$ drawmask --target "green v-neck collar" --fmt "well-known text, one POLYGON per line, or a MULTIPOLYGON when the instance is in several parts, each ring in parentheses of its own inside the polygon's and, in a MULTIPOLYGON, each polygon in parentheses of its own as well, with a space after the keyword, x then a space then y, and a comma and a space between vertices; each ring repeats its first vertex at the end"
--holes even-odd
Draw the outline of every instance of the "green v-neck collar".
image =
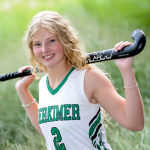
POLYGON ((50 86, 49 83, 48 77, 47 75, 46 81, 47 87, 49 91, 52 95, 55 95, 65 83, 67 80, 69 76, 75 68, 72 68, 63 80, 57 87, 57 88, 53 90, 50 86))

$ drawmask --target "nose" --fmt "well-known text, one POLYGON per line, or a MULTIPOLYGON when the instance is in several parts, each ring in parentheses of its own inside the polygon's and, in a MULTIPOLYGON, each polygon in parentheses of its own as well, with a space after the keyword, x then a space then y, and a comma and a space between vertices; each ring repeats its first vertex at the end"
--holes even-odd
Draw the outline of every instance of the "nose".
POLYGON ((47 48, 46 44, 43 44, 42 48, 42 52, 45 53, 48 51, 48 46, 47 48))

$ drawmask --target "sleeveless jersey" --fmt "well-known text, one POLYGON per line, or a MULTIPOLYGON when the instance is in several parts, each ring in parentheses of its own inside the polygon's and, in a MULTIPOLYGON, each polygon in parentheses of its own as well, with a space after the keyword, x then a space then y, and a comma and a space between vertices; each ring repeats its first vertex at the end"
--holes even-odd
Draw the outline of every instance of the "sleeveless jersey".
POLYGON ((102 112, 100 104, 94 104, 90 103, 85 93, 84 88, 84 78, 86 70, 82 70, 78 71, 76 69, 72 68, 68 74, 61 83, 55 90, 52 90, 49 85, 48 76, 46 75, 42 77, 39 83, 39 106, 38 104, 39 112, 39 124, 42 132, 45 138, 47 147, 48 150, 111 150, 110 146, 106 140, 105 130, 102 124, 103 117, 102 116, 102 112))

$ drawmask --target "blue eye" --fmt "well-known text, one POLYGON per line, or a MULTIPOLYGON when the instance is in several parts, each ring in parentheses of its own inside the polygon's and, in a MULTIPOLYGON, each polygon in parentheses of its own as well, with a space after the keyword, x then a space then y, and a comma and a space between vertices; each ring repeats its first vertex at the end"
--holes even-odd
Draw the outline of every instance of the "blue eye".
POLYGON ((51 42, 50 43, 54 42, 56 40, 53 39, 49 41, 51 42))
POLYGON ((40 46, 42 44, 36 43, 35 46, 40 46))

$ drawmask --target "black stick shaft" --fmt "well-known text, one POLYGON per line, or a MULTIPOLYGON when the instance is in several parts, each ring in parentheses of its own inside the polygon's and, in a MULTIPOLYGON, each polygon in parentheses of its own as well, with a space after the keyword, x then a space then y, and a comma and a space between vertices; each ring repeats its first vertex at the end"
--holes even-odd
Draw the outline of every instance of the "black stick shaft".
POLYGON ((0 75, 0 81, 4 81, 17 78, 25 76, 31 75, 31 69, 26 69, 28 70, 23 71, 23 73, 14 72, 12 73, 4 74, 0 75))
MULTIPOLYGON (((134 56, 138 54, 143 50, 145 46, 146 40, 145 34, 140 30, 134 30, 131 35, 131 36, 134 41, 135 42, 131 45, 127 47, 125 47, 120 51, 116 52, 112 49, 106 50, 90 53, 86 56, 86 62, 87 64, 100 62, 102 61, 106 61, 110 60, 123 58, 128 57, 134 56)), ((20 77, 31 75, 31 69, 27 69, 22 73, 15 72, 7 74, 0 75, 0 81, 4 81, 20 77)))
POLYGON ((88 54, 86 63, 88 64, 90 63, 94 63, 104 61, 116 59, 128 57, 134 56, 138 54, 143 50, 145 46, 146 40, 145 34, 140 30, 136 30, 132 32, 131 36, 134 41, 134 43, 132 45, 125 47, 120 51, 116 52, 112 49, 100 51, 98 52, 90 53, 88 54))

